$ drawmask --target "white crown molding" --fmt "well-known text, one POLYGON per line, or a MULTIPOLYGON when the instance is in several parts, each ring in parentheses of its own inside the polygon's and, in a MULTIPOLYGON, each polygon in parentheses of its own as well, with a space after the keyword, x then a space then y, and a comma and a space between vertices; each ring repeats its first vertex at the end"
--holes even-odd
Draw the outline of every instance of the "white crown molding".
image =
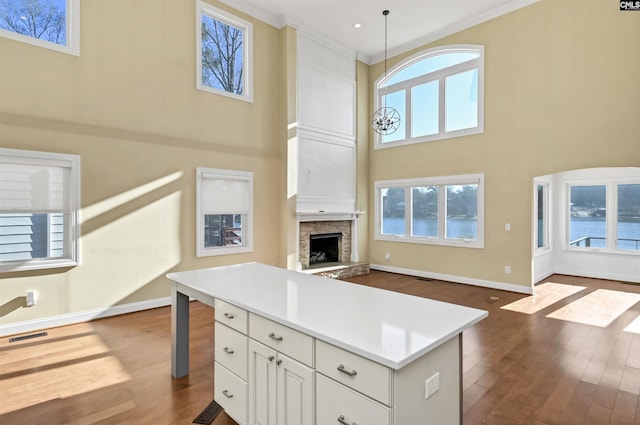
POLYGON ((220 0, 220 2, 234 8, 251 16, 277 28, 280 29, 289 24, 287 21, 287 17, 283 15, 278 15, 257 7, 243 0, 220 0))
MULTIPOLYGON (((462 20, 409 42, 397 47, 388 50, 387 57, 393 57, 407 52, 438 40, 445 37, 467 29, 490 20, 496 18, 540 1, 541 0, 515 0, 469 18, 462 20)), ((370 62, 364 62, 370 65, 380 62, 384 60, 384 53, 370 57, 370 62)))

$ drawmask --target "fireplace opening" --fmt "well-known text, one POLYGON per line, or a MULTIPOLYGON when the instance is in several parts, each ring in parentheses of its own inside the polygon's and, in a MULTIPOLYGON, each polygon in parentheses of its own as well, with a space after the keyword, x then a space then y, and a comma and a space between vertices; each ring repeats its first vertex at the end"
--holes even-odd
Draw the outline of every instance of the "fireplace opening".
POLYGON ((342 233, 326 233, 320 234, 310 235, 310 246, 309 267, 316 267, 326 263, 335 262, 340 262, 340 244, 342 236, 342 233))

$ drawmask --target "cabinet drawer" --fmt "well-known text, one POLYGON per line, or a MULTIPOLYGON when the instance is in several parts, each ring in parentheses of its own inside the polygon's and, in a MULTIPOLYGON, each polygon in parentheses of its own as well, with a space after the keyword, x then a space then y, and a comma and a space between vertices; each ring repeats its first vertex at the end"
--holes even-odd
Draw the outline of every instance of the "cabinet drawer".
POLYGON ((241 425, 247 424, 247 398, 248 394, 247 383, 242 380, 224 367, 216 362, 214 368, 214 400, 223 407, 228 415, 241 425))
POLYGON ((316 367, 317 371, 343 384, 367 395, 387 405, 391 405, 391 384, 393 371, 385 366, 321 341, 316 340, 316 367))
POLYGON ((310 336, 265 318, 258 316, 254 314, 250 314, 249 321, 249 333, 250 337, 313 368, 314 338, 310 336))
POLYGON ((219 322, 215 322, 215 360, 240 377, 244 380, 247 380, 248 337, 224 325, 219 322))
POLYGON ((370 399, 322 375, 317 374, 316 379, 316 425, 338 425, 341 423, 349 424, 376 425, 390 425, 392 417, 390 409, 385 406, 370 399))
POLYGON ((248 315, 246 310, 220 300, 216 298, 215 303, 215 320, 220 322, 244 334, 247 334, 248 315))

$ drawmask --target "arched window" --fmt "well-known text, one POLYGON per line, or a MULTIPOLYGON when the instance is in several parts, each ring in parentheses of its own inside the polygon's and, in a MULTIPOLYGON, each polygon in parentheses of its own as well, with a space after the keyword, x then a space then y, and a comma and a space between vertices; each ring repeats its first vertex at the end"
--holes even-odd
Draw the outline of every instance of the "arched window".
POLYGON ((401 122, 397 131, 388 135, 376 135, 375 148, 382 148, 482 133, 484 129, 484 47, 473 45, 454 45, 440 47, 422 52, 400 63, 388 71, 386 79, 384 75, 376 81, 375 88, 376 110, 383 105, 394 107, 400 114, 401 122))

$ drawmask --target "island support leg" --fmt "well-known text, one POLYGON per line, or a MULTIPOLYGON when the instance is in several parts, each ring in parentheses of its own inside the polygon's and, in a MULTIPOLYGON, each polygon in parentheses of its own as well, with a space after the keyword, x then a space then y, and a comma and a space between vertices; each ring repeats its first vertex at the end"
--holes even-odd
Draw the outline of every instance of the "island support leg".
POLYGON ((463 387, 464 389, 463 380, 463 333, 461 332, 458 337, 459 341, 459 351, 458 349, 459 357, 459 425, 463 425, 463 415, 464 411, 463 402, 463 387))
POLYGON ((189 297, 177 291, 175 284, 172 293, 171 324, 171 335, 172 339, 171 356, 171 373, 175 378, 179 378, 188 375, 189 371, 189 297))

